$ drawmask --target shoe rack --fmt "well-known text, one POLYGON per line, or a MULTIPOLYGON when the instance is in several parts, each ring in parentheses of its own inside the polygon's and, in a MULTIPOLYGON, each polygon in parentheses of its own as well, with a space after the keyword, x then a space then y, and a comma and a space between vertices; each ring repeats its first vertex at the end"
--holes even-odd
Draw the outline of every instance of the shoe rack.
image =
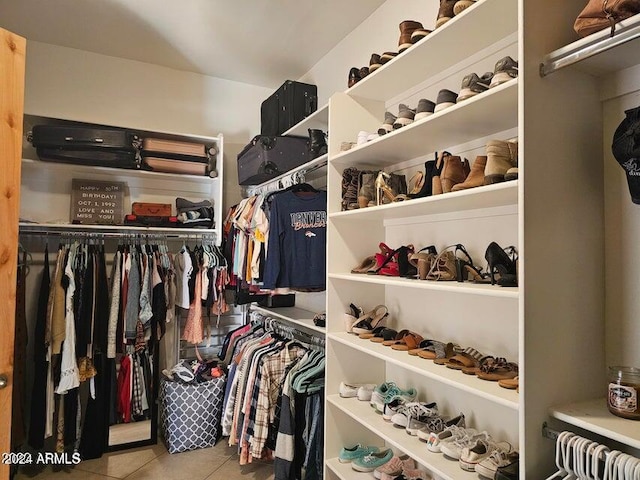
POLYGON ((521 452, 520 478, 544 478, 552 472, 554 443, 541 435, 542 424, 550 419, 552 407, 601 396, 606 388, 604 342, 604 231, 602 165, 602 113, 595 80, 582 81, 583 73, 567 72, 554 78, 540 78, 539 67, 544 55, 574 39, 572 24, 584 1, 573 0, 561 5, 547 0, 537 3, 506 0, 481 0, 351 88, 330 97, 329 106, 327 341, 325 474, 329 480, 359 478, 336 460, 341 446, 358 443, 392 447, 411 456, 437 479, 478 478, 442 456, 428 451, 423 443, 386 423, 364 402, 338 396, 340 381, 368 383, 396 382, 401 388, 416 387, 421 401, 436 401, 442 413, 450 417, 464 412, 469 426, 489 432, 496 440, 507 440, 521 452), (342 170, 348 167, 400 170, 410 176, 438 151, 446 150, 473 160, 488 140, 517 138, 519 145, 519 180, 416 200, 340 212, 342 170), (393 248, 412 243, 417 250, 433 243, 440 251, 447 245, 463 243, 478 266, 485 266, 484 253, 489 242, 519 247, 519 287, 513 288, 452 282, 435 282, 349 273, 365 257, 374 254, 382 241, 393 248), (356 337, 344 332, 343 315, 352 301, 368 310, 383 302, 390 310, 390 328, 414 330, 424 337, 453 342, 519 363, 520 393, 356 337), (385 113, 401 102, 414 106, 419 98, 434 99, 441 88, 457 91, 466 73, 484 73, 506 54, 519 61, 520 77, 346 152, 339 151, 341 142, 354 140, 360 130, 377 132, 385 113))

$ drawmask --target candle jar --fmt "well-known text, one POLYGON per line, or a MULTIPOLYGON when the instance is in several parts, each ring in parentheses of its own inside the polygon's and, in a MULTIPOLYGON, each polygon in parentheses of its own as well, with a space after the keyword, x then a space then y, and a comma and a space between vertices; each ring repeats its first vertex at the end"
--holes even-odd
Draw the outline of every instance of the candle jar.
POLYGON ((609 367, 608 407, 609 411, 613 414, 620 417, 633 420, 640 420, 640 408, 638 402, 640 395, 640 368, 617 366, 609 367))

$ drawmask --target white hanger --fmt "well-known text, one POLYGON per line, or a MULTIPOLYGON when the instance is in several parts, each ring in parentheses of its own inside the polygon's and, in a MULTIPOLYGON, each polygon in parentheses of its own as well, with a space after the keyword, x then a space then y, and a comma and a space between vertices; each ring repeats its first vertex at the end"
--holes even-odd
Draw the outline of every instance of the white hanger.
POLYGON ((600 476, 599 470, 600 470, 600 460, 606 460, 606 457, 609 451, 609 448, 603 445, 597 444, 591 456, 591 477, 595 480, 604 480, 600 476))
POLYGON ((605 465, 604 480, 614 480, 617 478, 616 467, 615 462, 617 457, 623 453, 614 449, 608 454, 606 458, 605 465))

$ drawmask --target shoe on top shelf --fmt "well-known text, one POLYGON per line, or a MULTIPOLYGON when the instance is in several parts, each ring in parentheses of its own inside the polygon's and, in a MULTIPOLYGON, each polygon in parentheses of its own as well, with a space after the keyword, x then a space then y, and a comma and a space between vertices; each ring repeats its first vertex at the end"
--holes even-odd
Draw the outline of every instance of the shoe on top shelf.
POLYGON ((411 20, 405 20, 399 24, 400 34, 398 45, 398 49, 400 53, 412 46, 412 35, 415 30, 423 29, 423 25, 419 22, 411 20))
POLYGON ((369 73, 372 73, 376 70, 382 66, 381 59, 380 55, 375 53, 371 55, 369 63, 369 73))
POLYGON ((349 72, 348 77, 348 88, 350 88, 354 85, 361 79, 360 76, 360 71, 361 70, 356 67, 352 67, 349 72))
POLYGON ((451 106, 455 105, 457 100, 457 93, 447 89, 443 89, 439 91, 434 112, 438 112, 442 110, 451 106))
POLYGON ((343 447, 340 452, 338 459, 339 459, 340 463, 349 463, 353 461, 358 458, 361 458, 372 453, 378 452, 380 448, 373 446, 364 446, 360 444, 356 444, 355 446, 349 447, 343 447))
POLYGON ((414 44, 418 42, 428 35, 428 34, 432 33, 432 30, 430 30, 423 28, 419 28, 415 30, 414 30, 411 35, 411 43, 414 44))
POLYGON ((454 15, 458 15, 467 8, 474 4, 476 0, 458 0, 454 5, 453 9, 454 13, 454 15))
POLYGON ((366 143, 379 137, 379 134, 365 131, 361 131, 358 133, 356 145, 360 145, 366 143))
POLYGON ((435 103, 430 100, 426 99, 420 99, 417 106, 416 111, 414 118, 414 121, 417 121, 423 118, 425 118, 433 114, 435 107, 435 103))
POLYGON ((381 65, 385 64, 397 56, 399 54, 396 52, 385 52, 380 56, 380 61, 381 65))
POLYGON ((440 0, 440 4, 435 26, 436 29, 440 27, 450 20, 455 16, 454 7, 458 0, 440 0))
POLYGON ((492 79, 494 74, 491 72, 487 72, 480 76, 475 73, 468 74, 463 79, 461 83, 461 89, 457 98, 457 103, 489 90, 492 79))
POLYGON ((495 87, 512 79, 517 78, 518 74, 518 62, 514 60, 509 56, 506 56, 498 61, 495 65, 493 77, 490 84, 491 88, 495 87))

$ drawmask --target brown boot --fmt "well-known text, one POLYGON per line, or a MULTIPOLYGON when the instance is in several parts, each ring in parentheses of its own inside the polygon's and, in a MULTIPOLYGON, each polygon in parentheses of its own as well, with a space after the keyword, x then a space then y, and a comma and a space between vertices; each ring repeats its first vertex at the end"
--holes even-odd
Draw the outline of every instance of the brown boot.
POLYGON ((456 184, 452 187, 451 191, 456 191, 482 186, 484 183, 485 172, 485 168, 487 161, 487 156, 477 156, 472 166, 469 174, 463 183, 456 184))
POLYGON ((439 28, 454 17, 454 6, 457 2, 457 0, 440 0, 440 6, 437 17, 435 28, 439 28))
POLYGON ((399 46, 398 50, 401 52, 412 46, 412 41, 411 37, 413 32, 419 29, 423 29, 423 25, 419 22, 410 20, 407 20, 400 23, 399 26, 400 31, 399 46))
POLYGON ((486 144, 487 157, 487 161, 485 169, 484 185, 488 185, 505 181, 505 174, 510 169, 517 166, 517 158, 518 152, 517 143, 497 140, 491 140, 486 144))
POLYGON ((450 192, 454 185, 464 182, 468 172, 468 160, 467 163, 467 167, 466 169, 464 163, 459 156, 449 156, 445 158, 444 167, 440 177, 442 185, 442 189, 444 193, 450 192))

